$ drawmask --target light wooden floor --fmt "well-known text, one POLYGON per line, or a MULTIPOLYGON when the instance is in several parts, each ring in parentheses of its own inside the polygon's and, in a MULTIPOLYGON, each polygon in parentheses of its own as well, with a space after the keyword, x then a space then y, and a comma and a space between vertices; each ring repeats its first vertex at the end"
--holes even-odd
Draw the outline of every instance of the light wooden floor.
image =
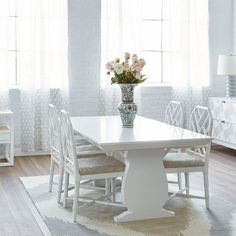
MULTIPOLYGON (((15 167, 0 167, 0 236, 10 235, 15 236, 19 235, 26 236, 35 236, 42 235, 42 232, 38 224, 32 214, 29 205, 30 200, 24 188, 17 177, 28 176, 47 175, 49 172, 49 157, 45 156, 37 156, 33 157, 19 157, 15 158, 15 167)), ((235 186, 236 176, 236 151, 217 146, 211 150, 209 169, 210 193, 217 196, 222 197, 226 200, 236 205, 236 190, 235 186)), ((196 175, 191 182, 194 186, 201 186, 202 180, 199 175, 196 175)))

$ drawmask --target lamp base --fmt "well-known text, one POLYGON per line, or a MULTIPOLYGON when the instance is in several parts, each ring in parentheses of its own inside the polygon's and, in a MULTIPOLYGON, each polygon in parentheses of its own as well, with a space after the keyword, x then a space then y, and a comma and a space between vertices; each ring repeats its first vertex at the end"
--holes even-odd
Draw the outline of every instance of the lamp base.
POLYGON ((227 76, 226 85, 226 97, 235 97, 236 95, 236 80, 235 76, 227 76))

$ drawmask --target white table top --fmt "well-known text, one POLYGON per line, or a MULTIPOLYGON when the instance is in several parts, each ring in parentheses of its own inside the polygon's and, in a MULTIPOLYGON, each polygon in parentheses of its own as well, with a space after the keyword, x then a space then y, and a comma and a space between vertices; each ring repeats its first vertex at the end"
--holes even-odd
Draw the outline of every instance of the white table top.
POLYGON ((158 121, 139 116, 136 117, 133 128, 122 128, 121 120, 119 116, 91 116, 89 117, 71 117, 73 128, 82 135, 100 147, 107 151, 120 150, 145 149, 187 147, 205 145, 211 142, 213 138, 203 135, 184 129, 168 125, 158 121))

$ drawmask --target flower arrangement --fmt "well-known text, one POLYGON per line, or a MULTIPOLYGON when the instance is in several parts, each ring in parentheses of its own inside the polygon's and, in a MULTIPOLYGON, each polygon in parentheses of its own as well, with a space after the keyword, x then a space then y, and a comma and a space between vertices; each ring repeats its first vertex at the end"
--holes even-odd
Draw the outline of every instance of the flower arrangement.
POLYGON ((107 63, 106 65, 106 69, 108 70, 107 74, 112 76, 111 79, 111 84, 135 84, 142 83, 148 78, 143 78, 145 77, 141 72, 146 63, 144 59, 143 58, 139 58, 136 54, 131 55, 130 53, 125 53, 124 57, 124 61, 122 62, 120 58, 117 58, 113 61, 107 63))

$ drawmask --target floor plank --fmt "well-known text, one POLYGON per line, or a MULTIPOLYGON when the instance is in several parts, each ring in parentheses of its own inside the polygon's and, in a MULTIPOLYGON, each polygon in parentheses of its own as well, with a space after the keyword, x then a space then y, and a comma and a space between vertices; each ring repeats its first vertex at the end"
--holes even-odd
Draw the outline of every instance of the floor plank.
POLYGON ((26 199, 30 199, 21 183, 10 167, 6 168, 6 170, 1 170, 5 167, 1 167, 0 170, 0 190, 1 194, 0 195, 0 207, 1 211, 0 216, 0 223, 1 221, 0 228, 0 235, 20 235, 29 236, 33 235, 37 236, 39 235, 43 235, 41 230, 33 216, 31 210, 26 199))

